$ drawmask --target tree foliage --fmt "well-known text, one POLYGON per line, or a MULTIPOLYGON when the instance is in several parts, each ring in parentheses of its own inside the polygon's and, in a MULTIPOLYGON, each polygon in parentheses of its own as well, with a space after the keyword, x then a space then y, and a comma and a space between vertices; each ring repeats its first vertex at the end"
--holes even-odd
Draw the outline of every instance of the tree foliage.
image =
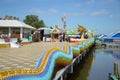
POLYGON ((52 25, 51 27, 50 25, 50 29, 53 29, 52 25))
POLYGON ((24 21, 25 23, 34 27, 37 29, 41 27, 45 27, 45 24, 43 20, 39 20, 38 16, 36 15, 27 15, 24 21))
POLYGON ((7 15, 3 18, 0 18, 2 20, 19 20, 19 18, 15 16, 11 16, 7 15))

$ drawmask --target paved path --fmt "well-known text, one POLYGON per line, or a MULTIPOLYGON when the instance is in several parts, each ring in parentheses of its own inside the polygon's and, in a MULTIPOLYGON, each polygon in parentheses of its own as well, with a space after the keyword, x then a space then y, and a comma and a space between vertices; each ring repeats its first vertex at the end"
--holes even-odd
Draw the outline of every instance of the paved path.
POLYGON ((42 53, 46 53, 49 49, 56 47, 61 48, 67 43, 65 42, 36 42, 38 43, 33 43, 26 45, 22 46, 19 48, 0 48, 0 72, 3 71, 5 71, 11 69, 34 69, 36 65, 37 60, 38 60, 42 53))

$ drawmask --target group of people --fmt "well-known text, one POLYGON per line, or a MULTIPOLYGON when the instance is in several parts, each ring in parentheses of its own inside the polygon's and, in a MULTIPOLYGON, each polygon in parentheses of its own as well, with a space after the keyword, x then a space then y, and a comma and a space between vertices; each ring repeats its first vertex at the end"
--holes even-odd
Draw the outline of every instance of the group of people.
POLYGON ((62 33, 59 37, 59 40, 60 42, 65 41, 70 42, 70 37, 69 37, 63 33, 63 35, 62 33))

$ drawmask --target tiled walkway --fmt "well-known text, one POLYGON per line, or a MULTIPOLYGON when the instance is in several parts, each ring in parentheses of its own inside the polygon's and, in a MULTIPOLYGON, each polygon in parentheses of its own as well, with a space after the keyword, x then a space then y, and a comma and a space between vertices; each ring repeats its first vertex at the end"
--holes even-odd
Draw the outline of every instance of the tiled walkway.
POLYGON ((5 53, 1 54, 0 55, 0 71, 3 71, 11 69, 18 69, 16 68, 23 69, 34 69, 35 65, 36 65, 37 59, 31 59, 30 56, 25 57, 27 56, 19 56, 4 54, 5 53))
POLYGON ((12 69, 26 69, 24 70, 29 69, 34 69, 36 65, 36 63, 41 55, 41 54, 46 52, 50 49, 54 47, 62 48, 66 43, 67 42, 61 42, 63 43, 57 42, 45 42, 47 43, 43 42, 39 42, 37 43, 33 43, 26 45, 23 46, 19 48, 0 48, 0 72, 12 69))

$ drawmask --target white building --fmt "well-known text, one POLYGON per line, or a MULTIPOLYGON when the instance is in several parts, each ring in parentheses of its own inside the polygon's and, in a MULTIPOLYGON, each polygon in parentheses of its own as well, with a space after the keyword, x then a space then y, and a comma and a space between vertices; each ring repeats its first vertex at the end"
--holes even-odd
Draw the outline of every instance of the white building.
POLYGON ((10 38, 19 38, 24 39, 22 38, 27 38, 30 33, 31 35, 31 31, 35 29, 35 28, 31 26, 17 20, 0 20, 0 39, 8 38, 12 39, 10 38))

